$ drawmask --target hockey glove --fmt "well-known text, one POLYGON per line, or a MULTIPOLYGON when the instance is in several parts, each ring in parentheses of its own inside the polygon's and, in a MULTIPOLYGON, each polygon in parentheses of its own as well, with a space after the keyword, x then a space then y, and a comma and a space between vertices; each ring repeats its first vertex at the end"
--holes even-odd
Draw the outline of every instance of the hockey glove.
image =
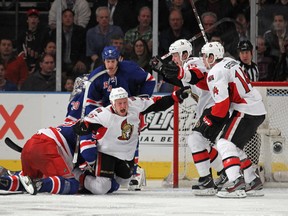
POLYGON ((173 62, 174 63, 164 64, 163 64, 161 72, 162 72, 167 79, 177 79, 181 80, 183 78, 184 74, 184 70, 183 68, 178 66, 173 62))
POLYGON ((203 136, 208 139, 213 143, 222 129, 228 117, 228 115, 224 118, 217 117, 210 114, 208 115, 206 115, 202 118, 200 118, 199 123, 195 124, 200 126, 196 126, 203 136))
POLYGON ((157 56, 153 56, 150 61, 149 64, 151 66, 152 70, 154 70, 156 72, 161 73, 162 68, 163 64, 163 62, 161 58, 162 57, 157 56))
POLYGON ((89 129, 89 124, 87 122, 79 120, 73 127, 73 129, 76 134, 81 136, 82 135, 87 135, 91 133, 92 131, 93 130, 89 129))
POLYGON ((191 80, 188 82, 193 85, 194 85, 201 81, 201 80, 205 79, 205 75, 197 68, 189 68, 189 70, 191 74, 191 80))
POLYGON ((172 95, 173 100, 176 102, 182 103, 184 99, 185 99, 190 95, 188 94, 192 91, 191 90, 189 86, 186 86, 178 90, 173 92, 172 95))

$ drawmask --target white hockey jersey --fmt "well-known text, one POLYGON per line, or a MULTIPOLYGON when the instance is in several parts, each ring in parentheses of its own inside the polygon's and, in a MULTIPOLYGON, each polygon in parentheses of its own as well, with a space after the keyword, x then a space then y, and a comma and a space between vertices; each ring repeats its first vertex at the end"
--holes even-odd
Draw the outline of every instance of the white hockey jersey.
POLYGON ((235 110, 251 115, 257 116, 266 114, 266 110, 264 105, 262 101, 262 97, 258 91, 254 88, 252 86, 249 79, 243 70, 238 62, 231 58, 226 57, 220 62, 213 66, 210 70, 208 74, 207 81, 209 88, 211 94, 215 102, 215 105, 212 110, 212 114, 219 117, 223 117, 228 110, 232 111, 235 110))
POLYGON ((195 93, 199 97, 196 110, 196 116, 197 118, 201 116, 203 112, 203 110, 209 108, 215 104, 215 103, 209 91, 206 78, 208 73, 206 68, 201 58, 196 57, 192 57, 194 58, 191 58, 185 63, 183 67, 184 71, 184 75, 182 79, 181 80, 184 86, 188 86, 188 84, 191 88, 193 93, 195 93), (203 79, 195 85, 191 85, 189 82, 191 81, 191 74, 190 70, 194 70, 197 74, 198 77, 203 77, 203 79))
POLYGON ((129 106, 127 115, 123 117, 116 114, 113 110, 111 105, 105 107, 101 107, 96 109, 89 113, 90 114, 83 119, 90 123, 94 123, 99 124, 103 126, 97 132, 96 138, 98 141, 97 147, 98 151, 109 155, 113 156, 122 160, 133 160, 135 152, 137 146, 140 128, 139 127, 140 123, 139 114, 153 104, 154 104, 154 100, 151 98, 146 98, 132 97, 128 99, 129 106))

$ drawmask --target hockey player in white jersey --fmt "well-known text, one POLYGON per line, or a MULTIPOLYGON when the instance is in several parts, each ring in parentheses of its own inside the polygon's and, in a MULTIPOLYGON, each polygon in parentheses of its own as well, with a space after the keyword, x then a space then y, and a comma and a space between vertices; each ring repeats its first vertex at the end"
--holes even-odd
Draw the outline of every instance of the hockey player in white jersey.
POLYGON ((205 132, 204 136, 209 136, 215 132, 214 129, 220 122, 224 121, 225 116, 230 112, 231 114, 223 130, 223 133, 217 143, 217 148, 222 157, 224 168, 231 185, 227 187, 225 192, 218 192, 218 197, 238 197, 242 198, 247 196, 246 192, 253 190, 261 189, 263 186, 259 177, 255 173, 250 160, 246 156, 243 150, 244 146, 255 133, 259 125, 264 121, 266 112, 260 93, 252 87, 250 81, 238 62, 230 58, 223 58, 224 52, 224 47, 218 42, 211 42, 204 45, 201 50, 204 64, 209 71, 207 79, 209 90, 215 102, 210 114, 204 116, 201 126, 205 132), (244 175, 243 178, 242 171, 244 175))
POLYGON ((152 111, 162 111, 173 105, 175 101, 182 102, 184 98, 188 97, 187 87, 178 90, 171 95, 162 97, 146 98, 132 97, 128 98, 128 92, 121 87, 117 88, 113 88, 109 96, 111 104, 106 107, 100 107, 92 111, 82 120, 77 123, 74 127, 76 134, 83 135, 93 132, 96 136, 98 153, 95 166, 95 176, 87 175, 86 177, 78 168, 74 169, 74 173, 76 177, 85 188, 94 194, 106 194, 113 186, 114 181, 121 185, 127 186, 132 175, 132 171, 134 162, 134 155, 137 145, 140 129, 140 123, 139 114, 145 114, 152 111))
POLYGON ((210 112, 214 102, 208 89, 206 78, 207 74, 205 66, 200 58, 196 57, 188 58, 192 52, 192 46, 190 42, 184 39, 179 39, 169 46, 169 52, 172 57, 173 64, 164 64, 161 59, 155 56, 151 61, 152 68, 163 75, 165 81, 178 86, 182 85, 191 87, 193 93, 195 93, 198 97, 198 101, 196 111, 196 117, 200 119, 200 122, 196 123, 191 134, 188 137, 188 144, 191 150, 192 157, 200 177, 198 183, 198 184, 192 186, 192 190, 195 195, 215 195, 217 191, 216 186, 222 187, 226 180, 227 179, 224 171, 222 161, 220 156, 215 148, 211 146, 211 142, 214 142, 217 136, 223 127, 223 124, 218 124, 214 134, 208 137, 205 137, 201 134, 204 133, 199 126, 201 125, 201 121, 206 114, 210 112), (220 177, 214 184, 211 172, 211 166, 215 169, 220 177))

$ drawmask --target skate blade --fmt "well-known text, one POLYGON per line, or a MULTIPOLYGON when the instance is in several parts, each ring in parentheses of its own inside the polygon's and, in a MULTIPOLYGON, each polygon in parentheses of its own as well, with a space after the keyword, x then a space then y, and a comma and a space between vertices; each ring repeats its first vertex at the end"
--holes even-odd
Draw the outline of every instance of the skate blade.
POLYGON ((247 196, 252 197, 259 197, 264 196, 264 194, 263 190, 251 190, 246 192, 247 196))
POLYGON ((217 190, 213 188, 207 188, 209 189, 196 190, 198 189, 194 190, 196 189, 192 190, 192 191, 195 196, 214 196, 216 194, 217 190))
POLYGON ((216 195, 217 197, 224 198, 243 198, 247 197, 247 195, 245 191, 246 190, 237 190, 233 192, 228 193, 230 192, 224 191, 219 191, 216 195))

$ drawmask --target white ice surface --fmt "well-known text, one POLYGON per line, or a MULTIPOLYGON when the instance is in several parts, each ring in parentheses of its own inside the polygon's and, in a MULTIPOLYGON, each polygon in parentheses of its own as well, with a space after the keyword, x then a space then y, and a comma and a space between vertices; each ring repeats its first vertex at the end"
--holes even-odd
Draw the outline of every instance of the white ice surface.
POLYGON ((35 196, 27 194, 0 195, 0 215, 23 215, 52 216, 56 215, 67 216, 125 216, 170 216, 197 215, 201 216, 208 215, 220 215, 247 216, 252 215, 263 216, 288 216, 288 188, 264 188, 265 197, 249 197, 242 199, 222 199, 215 196, 211 197, 201 197, 193 195, 190 188, 186 188, 174 189, 161 187, 160 181, 148 181, 148 185, 144 190, 134 192, 121 189, 113 194, 97 196, 98 195, 61 195, 39 194, 35 196))

